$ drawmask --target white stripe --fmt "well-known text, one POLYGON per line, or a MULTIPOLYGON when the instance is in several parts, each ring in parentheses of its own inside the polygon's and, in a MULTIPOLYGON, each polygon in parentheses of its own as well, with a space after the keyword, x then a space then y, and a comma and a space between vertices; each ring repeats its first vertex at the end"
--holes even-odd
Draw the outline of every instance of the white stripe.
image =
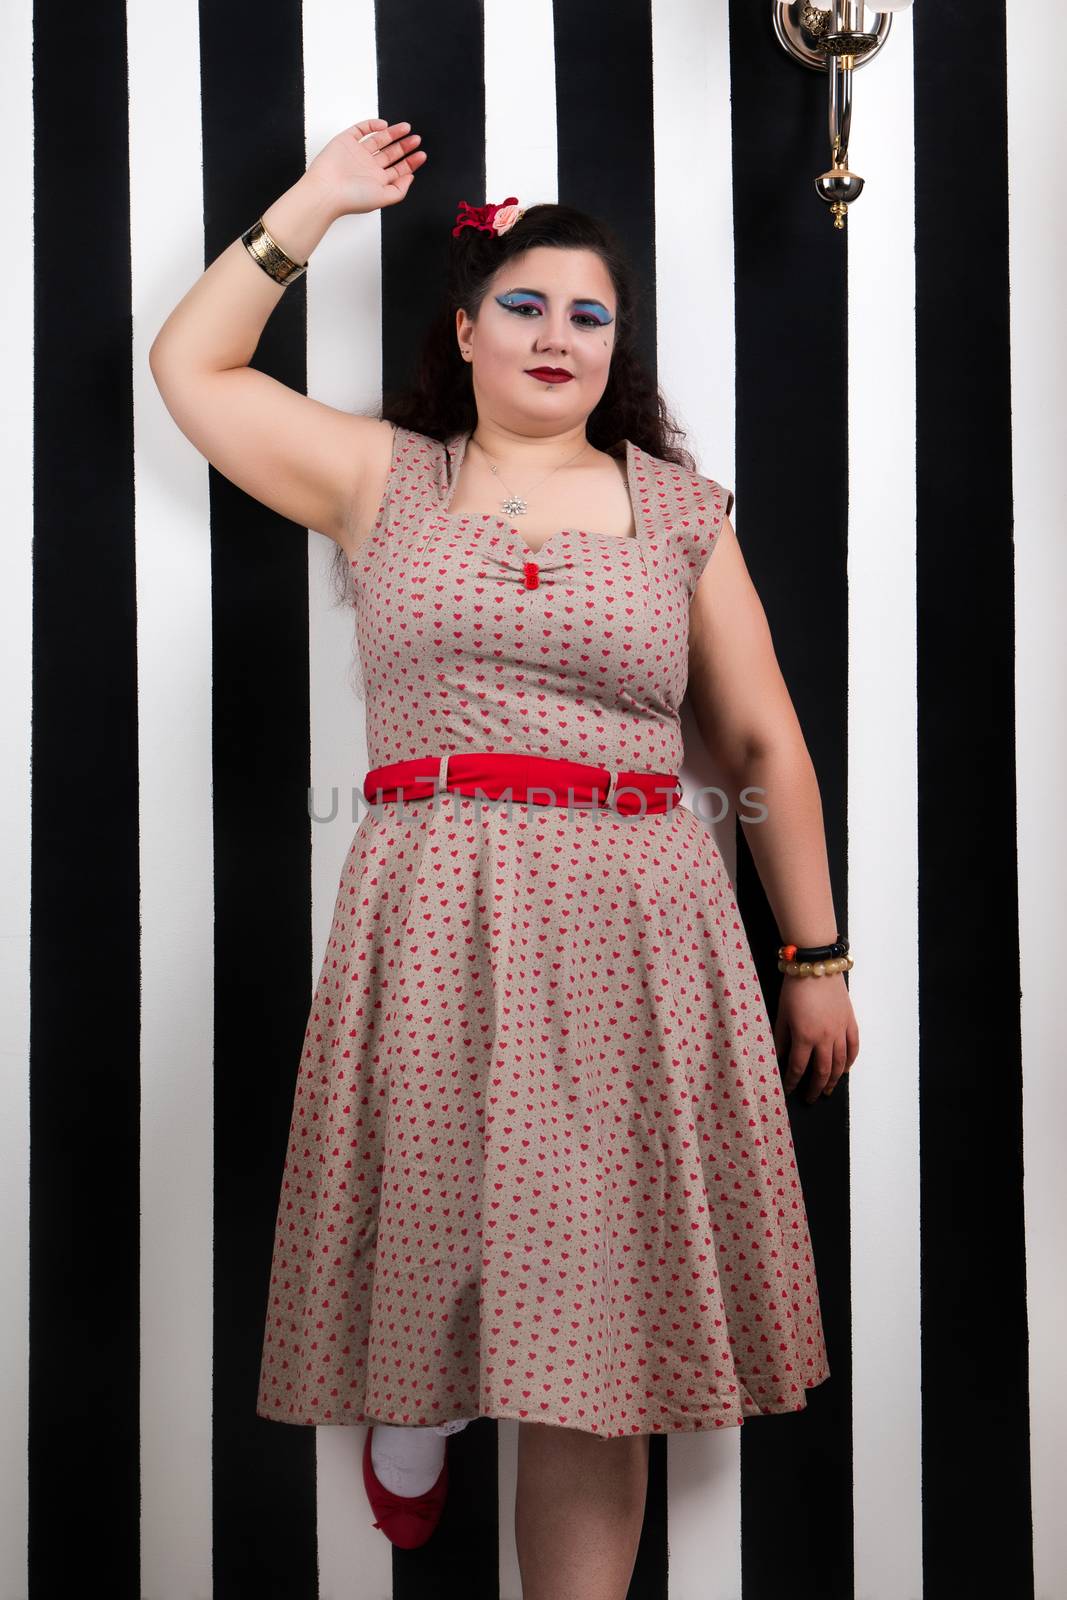
POLYGON ((146 1595, 207 1594, 211 1592, 213 1113, 213 919, 210 530, 207 464, 173 424, 148 368, 148 350, 163 320, 204 269, 198 14, 192 0, 158 11, 146 0, 134 0, 128 9, 129 132, 137 565, 137 617, 142 955, 141 1112, 141 1589, 146 1595))
MULTIPOLYGON (((1008 191, 1016 616, 1016 758, 1024 1121, 1023 1149, 1029 1348, 1031 1473, 1035 1595, 1053 1600, 1064 1593, 1067 1570, 1067 1523, 1062 1508, 1064 1440, 1067 1435, 1067 1251, 1063 1221, 1067 1200, 1063 1139, 1067 1120, 1067 1073, 1063 1042, 1064 908, 1067 903, 1067 856, 1063 841, 1062 805, 1067 786, 1067 544, 1067 479, 1064 472, 1064 443, 1067 438, 1067 342, 1063 284, 1067 275, 1067 224, 1063 202, 1063 173, 1067 150, 1062 74, 1067 28, 1064 8, 1008 7, 1008 191)), ((991 811, 991 843, 1000 839, 996 804, 991 811)), ((992 980, 998 968, 995 953, 989 959, 992 980)), ((994 1070, 988 1092, 1000 1093, 994 1070)))
MULTIPOLYGON (((331 819, 312 823, 312 986, 317 980, 325 954, 342 868, 355 828, 365 813, 358 783, 368 766, 364 705, 352 690, 358 670, 352 609, 337 605, 330 574, 337 546, 322 534, 309 531, 309 580, 311 768, 315 815, 331 819)), ((381 405, 381 211, 337 218, 316 249, 307 276, 307 389, 311 397, 350 412, 374 415, 381 405)), ((417 105, 378 105, 374 0, 358 0, 347 6, 308 4, 303 9, 304 83, 307 163, 342 129, 364 119, 410 120, 429 148, 429 130, 419 126, 417 105)), ((316 1428, 319 1586, 322 1595, 392 1594, 392 1546, 374 1524, 361 1479, 365 1427, 340 1425, 316 1428)), ((411 194, 424 181, 416 172, 411 194)), ((294 1092, 299 1062, 293 1059, 294 1092)))
POLYGON ((850 162, 867 183, 849 218, 849 531, 849 905, 842 908, 856 961, 848 982, 862 1041, 849 1088, 851 1170, 855 1588, 870 1600, 895 1600, 922 1594, 919 1191, 916 618, 914 171, 912 12, 896 13, 887 44, 856 74, 850 162))
MULTIPOLYGON (((484 65, 486 124, 486 195, 461 195, 473 203, 500 202, 513 194, 523 206, 558 202, 555 35, 551 0, 538 0, 520 8, 506 0, 484 0, 484 65)), ((515 1539, 514 1513, 517 1484, 519 1423, 513 1420, 498 1421, 499 1580, 501 1600, 520 1600, 522 1589, 515 1539)))
MULTIPOLYGON (((728 3, 722 0, 703 6, 656 0, 653 6, 657 324, 659 383, 682 427, 699 472, 735 489, 735 374, 732 180, 728 3), (694 158, 699 162, 699 181, 694 181, 694 158)), ((713 1432, 675 1434, 668 1438, 670 1556, 669 1600, 698 1600, 741 1593, 740 1536, 741 1518, 740 1427, 713 1432)), ((681 774, 684 803, 694 805, 693 789, 722 783, 697 731, 688 695, 681 710, 686 754, 681 774)), ((728 810, 713 834, 731 879, 736 871, 733 813, 728 810)), ((726 806, 711 793, 693 807, 705 821, 726 806)), ((738 501, 732 521, 738 529, 744 508, 738 501)))
POLYGON ((0 476, 5 488, 5 528, 0 544, 0 591, 4 692, 0 700, 3 782, 0 788, 0 834, 3 840, 3 920, 0 926, 0 1042, 5 1066, 0 1078, 0 1191, 5 1225, 0 1230, 0 1308, 0 1423, 5 1443, 0 1471, 0 1594, 27 1594, 28 1489, 24 1446, 29 1420, 28 1357, 29 1110, 31 790, 33 451, 33 184, 32 7, 28 0, 11 0, 4 13, 4 47, 0 52, 0 161, 8 238, 20 244, 7 252, 5 292, 0 302, 0 362, 5 394, 4 428, 0 431, 0 476))
MULTIPOLYGON (((654 80, 657 330, 659 381, 701 472, 735 493, 735 422, 734 251, 728 0, 700 6, 657 0, 652 9, 654 80), (693 184, 691 153, 704 151, 699 184, 693 184)), ((728 785, 703 744, 687 694, 681 708, 684 755, 681 773, 682 799, 710 826, 731 881, 736 877, 735 813, 728 808, 728 785)), ((740 534, 743 506, 735 504, 730 519, 740 534)), ((672 1566, 679 1559, 672 1544, 672 1566)))

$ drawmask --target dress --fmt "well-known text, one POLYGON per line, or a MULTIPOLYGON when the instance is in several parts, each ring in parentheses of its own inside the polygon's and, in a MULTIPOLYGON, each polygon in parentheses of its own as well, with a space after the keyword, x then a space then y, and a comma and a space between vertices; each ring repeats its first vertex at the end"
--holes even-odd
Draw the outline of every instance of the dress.
MULTIPOLYGON (((637 817, 537 803, 510 807, 449 793, 435 799, 367 805, 348 850, 303 1044, 277 1214, 256 1414, 303 1425, 381 1423, 427 1427, 476 1416, 543 1421, 606 1437, 739 1426, 749 1416, 801 1410, 829 1372, 809 1228, 768 1014, 731 884, 711 833, 689 806, 637 817)), ((448 512, 469 433, 442 442, 398 427, 382 510, 352 563, 370 766, 451 750, 521 751, 633 770, 678 773, 683 755, 679 709, 687 684, 689 600, 734 497, 717 483, 625 444, 636 537, 563 529, 535 553, 506 517, 448 512)))

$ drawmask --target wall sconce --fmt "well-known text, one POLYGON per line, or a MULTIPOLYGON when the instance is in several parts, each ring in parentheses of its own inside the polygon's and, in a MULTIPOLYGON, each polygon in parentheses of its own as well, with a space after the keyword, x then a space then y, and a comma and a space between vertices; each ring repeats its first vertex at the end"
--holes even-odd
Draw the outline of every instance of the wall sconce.
POLYGON ((844 229, 848 205, 860 197, 865 180, 847 168, 851 116, 853 72, 877 55, 888 35, 894 11, 907 9, 912 0, 820 0, 772 0, 774 30, 784 49, 804 65, 829 74, 829 128, 833 166, 814 180, 817 195, 830 206, 834 228, 844 229), (864 31, 864 8, 875 16, 872 31, 864 31))

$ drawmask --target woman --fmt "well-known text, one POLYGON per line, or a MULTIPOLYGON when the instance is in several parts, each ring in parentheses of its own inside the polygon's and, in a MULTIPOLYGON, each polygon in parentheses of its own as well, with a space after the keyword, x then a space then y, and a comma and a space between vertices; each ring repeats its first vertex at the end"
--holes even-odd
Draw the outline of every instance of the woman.
POLYGON ((859 1051, 831 895, 816 779, 728 515, 734 498, 671 443, 663 400, 634 355, 632 281, 606 229, 568 206, 461 205, 452 234, 448 307, 430 333, 414 389, 383 407, 391 420, 339 413, 247 368, 267 317, 335 217, 399 203, 426 158, 408 124, 369 119, 339 134, 255 226, 223 252, 167 319, 151 350, 152 373, 176 422, 218 470, 275 510, 334 539, 351 580, 367 700, 369 810, 352 838, 304 1043, 279 1206, 257 1414, 299 1424, 368 1424, 364 1480, 386 1535, 407 1547, 430 1537, 448 1484, 445 1436, 479 1415, 520 1421, 516 1531, 525 1598, 625 1595, 642 1527, 650 1433, 741 1425, 746 1417, 798 1409, 829 1374, 809 1237, 784 1098, 810 1068, 809 1101, 830 1093, 859 1051), (742 922, 712 836, 676 791, 685 688, 734 798, 750 785, 767 811, 745 829, 782 934, 785 979, 773 1038, 742 922))

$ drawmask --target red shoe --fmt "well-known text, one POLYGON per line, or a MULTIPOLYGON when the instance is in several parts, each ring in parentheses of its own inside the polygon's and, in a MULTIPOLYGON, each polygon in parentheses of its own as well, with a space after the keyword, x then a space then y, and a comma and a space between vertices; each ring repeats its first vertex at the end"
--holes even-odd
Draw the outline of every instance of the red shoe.
POLYGON ((394 1545, 406 1549, 417 1548, 428 1540, 437 1526, 446 1497, 448 1477, 447 1438, 445 1459, 439 1476, 432 1488, 425 1495, 412 1497, 397 1495, 379 1482, 372 1468, 372 1426, 368 1427, 363 1454, 363 1476, 367 1497, 377 1519, 372 1525, 382 1530, 394 1545))

